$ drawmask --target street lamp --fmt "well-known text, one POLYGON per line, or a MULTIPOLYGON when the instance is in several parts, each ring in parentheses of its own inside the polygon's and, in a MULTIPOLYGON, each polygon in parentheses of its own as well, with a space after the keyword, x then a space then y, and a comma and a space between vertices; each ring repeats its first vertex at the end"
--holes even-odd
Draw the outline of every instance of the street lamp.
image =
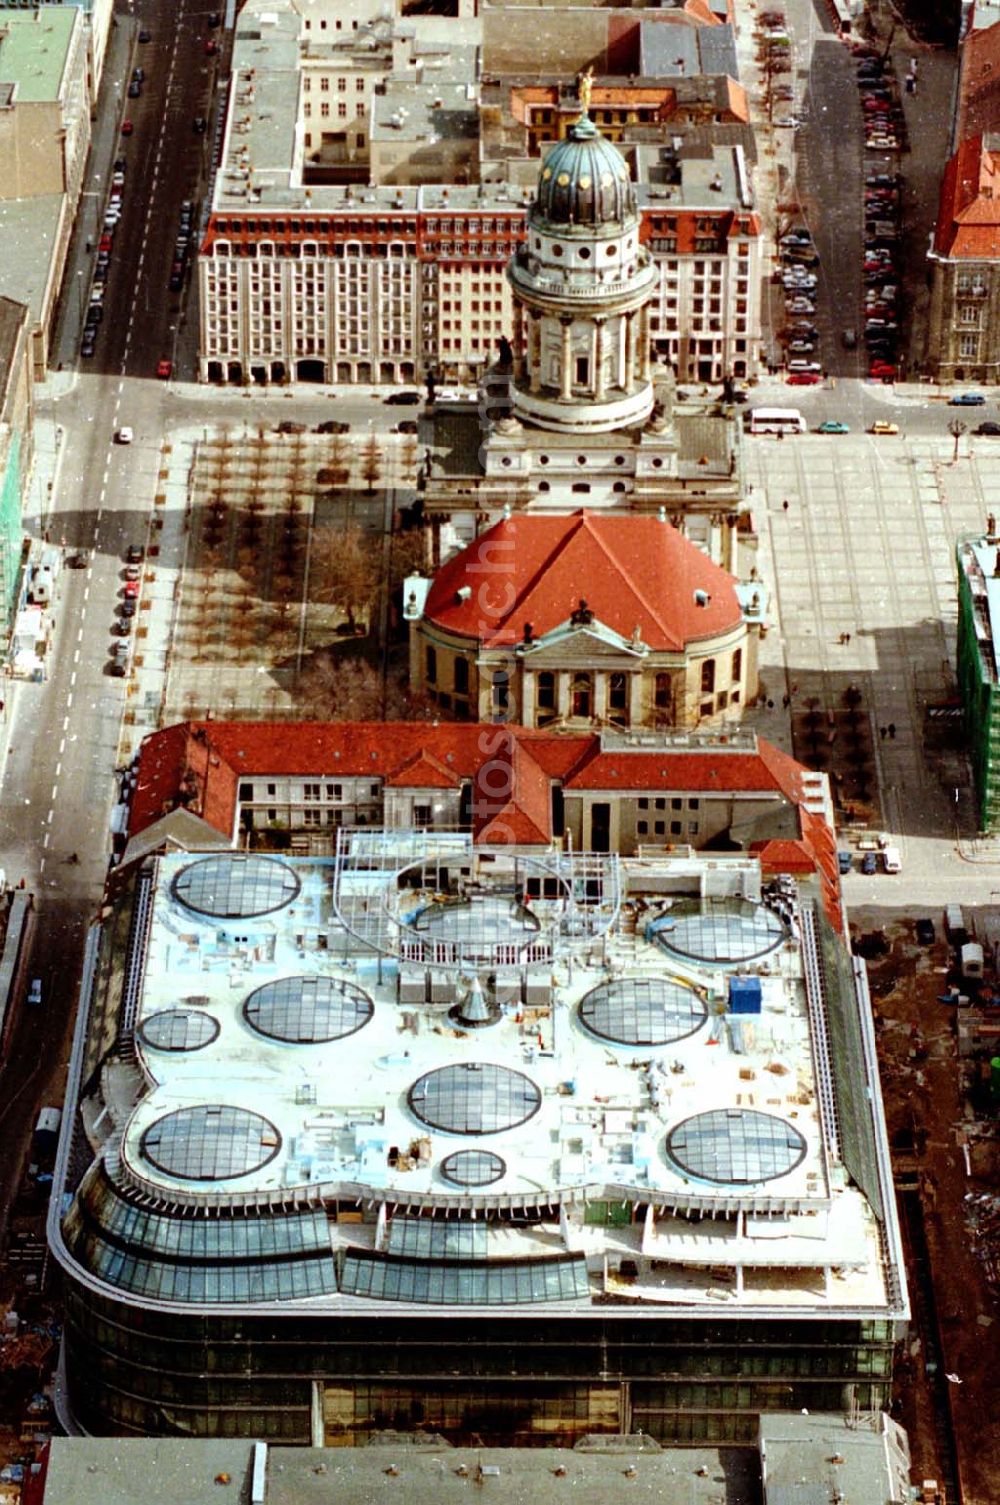
POLYGON ((959 419, 953 418, 948 424, 948 430, 954 440, 953 458, 952 463, 956 463, 958 459, 960 438, 967 432, 967 424, 959 419))

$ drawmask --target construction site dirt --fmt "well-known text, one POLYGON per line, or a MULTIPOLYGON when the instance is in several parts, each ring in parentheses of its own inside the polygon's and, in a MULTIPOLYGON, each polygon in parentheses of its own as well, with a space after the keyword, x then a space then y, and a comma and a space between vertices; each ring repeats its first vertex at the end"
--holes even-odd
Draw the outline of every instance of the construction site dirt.
POLYGON ((1000 1239, 1000 1183, 996 1114, 982 1085, 982 1065, 973 1055, 959 1059, 957 1005, 940 1001, 947 994, 953 960, 937 914, 934 945, 922 946, 916 940, 915 919, 879 910, 852 911, 852 937, 867 956, 885 1105, 905 1245, 913 1318, 897 1369, 895 1412, 910 1434, 914 1480, 938 1479, 942 1498, 971 1505, 995 1505, 1000 1467, 1000 1433, 992 1420, 1000 1411, 1000 1368, 995 1361, 993 1329, 1000 1317, 995 1280, 1000 1239))

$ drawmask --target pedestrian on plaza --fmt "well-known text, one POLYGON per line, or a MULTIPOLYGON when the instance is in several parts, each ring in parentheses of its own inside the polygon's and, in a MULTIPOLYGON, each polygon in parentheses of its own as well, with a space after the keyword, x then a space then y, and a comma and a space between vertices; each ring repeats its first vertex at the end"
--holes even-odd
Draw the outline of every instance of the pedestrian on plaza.
POLYGON ((774 702, 772 699, 768 699, 767 704, 767 710, 774 710, 774 702))
POLYGON ((884 726, 880 726, 879 730, 880 734, 880 738, 884 741, 887 735, 887 728, 884 726))
POLYGON ((784 709, 788 709, 790 705, 790 697, 788 693, 784 693, 782 700, 782 705, 784 709))
POLYGON ((888 733, 890 739, 895 739, 896 735, 896 728, 895 724, 890 722, 888 726, 888 733))
POLYGON ((850 645, 852 635, 849 631, 845 635, 845 642, 850 645))
POLYGON ((783 510, 787 512, 789 509, 789 499, 785 498, 782 503, 783 510))

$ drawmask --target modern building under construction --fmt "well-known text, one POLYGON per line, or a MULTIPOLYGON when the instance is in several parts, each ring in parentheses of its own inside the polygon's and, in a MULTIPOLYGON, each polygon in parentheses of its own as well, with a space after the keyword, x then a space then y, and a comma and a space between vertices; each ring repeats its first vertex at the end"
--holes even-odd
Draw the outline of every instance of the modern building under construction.
POLYGON ((906 1329, 907 1301, 863 964, 853 959, 817 877, 765 876, 751 853, 529 851, 477 844, 467 831, 340 829, 332 857, 227 851, 167 852, 142 860, 91 938, 50 1218, 50 1241, 65 1278, 64 1418, 71 1429, 100 1433, 261 1438, 291 1444, 357 1444, 386 1429, 432 1431, 459 1445, 570 1445, 588 1433, 644 1433, 665 1442, 754 1441, 761 1414, 789 1410, 875 1412, 888 1404, 895 1344, 906 1329))

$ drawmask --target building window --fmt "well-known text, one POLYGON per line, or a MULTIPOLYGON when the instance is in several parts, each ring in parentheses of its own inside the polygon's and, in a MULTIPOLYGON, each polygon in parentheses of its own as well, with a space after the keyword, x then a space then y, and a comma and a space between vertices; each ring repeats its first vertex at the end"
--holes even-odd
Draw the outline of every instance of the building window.
POLYGON ((715 688, 715 659, 706 659, 701 666, 701 691, 703 694, 713 692, 715 688))
POLYGON ((741 679, 742 667, 742 649, 733 650, 732 659, 731 680, 733 684, 738 685, 741 679))
POLYGON ((648 821, 644 820, 639 820, 637 823, 637 834, 643 836, 648 834, 648 821))
POLYGON ((959 357, 975 361, 979 359, 979 334, 962 334, 959 338, 959 357))
POLYGON ((426 658, 425 679, 428 684, 435 684, 437 680, 437 668, 436 649, 429 645, 426 649, 426 658))
POLYGON ((505 715, 509 706, 509 674, 505 671, 496 671, 493 676, 492 685, 493 714, 497 716, 505 715))
POLYGON ((713 713, 713 705, 712 701, 702 702, 699 708, 699 715, 703 718, 710 717, 713 713))
POLYGON ((321 786, 317 783, 306 783, 303 787, 303 798, 306 800, 319 800, 321 797, 321 786))
POLYGON ((266 787, 268 796, 272 797, 276 795, 277 791, 277 787, 275 783, 268 783, 266 787))
POLYGON ((587 718, 591 717, 592 697, 592 676, 587 673, 576 674, 573 680, 571 690, 571 716, 581 718, 587 718))
POLYGON ((581 386, 586 386, 589 382, 589 358, 586 356, 577 356, 575 359, 575 384, 581 386))
POLYGON ((671 708, 671 677, 669 673, 661 672, 655 676, 654 703, 656 710, 667 711, 671 708))
POLYGON ((454 690, 457 695, 467 695, 469 691, 469 665, 467 660, 461 657, 456 657, 454 661, 454 690))
POLYGON ((415 827, 429 827, 432 823, 433 812, 431 804, 414 804, 413 809, 413 822, 415 827))
POLYGON ((303 817, 304 825, 308 827, 320 825, 322 812, 317 809, 303 811, 303 817))
POLYGON ((677 820, 672 820, 670 823, 670 831, 671 835, 678 836, 682 834, 682 823, 677 820))
POLYGON ((609 680, 608 699, 609 710, 612 714, 612 719, 627 721, 628 699, 628 679, 624 673, 612 673, 609 680))
POLYGON ((326 785, 326 796, 328 799, 341 798, 342 794, 342 785, 338 783, 326 785))
POLYGON ((239 785, 239 798, 242 800, 252 800, 254 796, 252 783, 244 782, 239 785))
POLYGON ((556 710, 556 700, 555 677, 553 672, 543 671, 537 675, 536 686, 536 699, 538 708, 542 710, 556 710))

